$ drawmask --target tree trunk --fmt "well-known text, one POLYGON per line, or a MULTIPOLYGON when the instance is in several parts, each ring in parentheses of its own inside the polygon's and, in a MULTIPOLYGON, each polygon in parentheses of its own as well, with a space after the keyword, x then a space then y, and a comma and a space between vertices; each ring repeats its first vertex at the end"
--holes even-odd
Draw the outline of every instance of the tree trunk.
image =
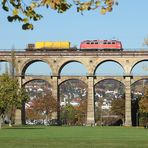
POLYGON ((46 114, 45 124, 47 127, 48 123, 48 115, 46 114))
POLYGON ((2 116, 0 114, 0 130, 2 127, 2 116))
POLYGON ((122 118, 123 126, 125 125, 125 118, 122 118))

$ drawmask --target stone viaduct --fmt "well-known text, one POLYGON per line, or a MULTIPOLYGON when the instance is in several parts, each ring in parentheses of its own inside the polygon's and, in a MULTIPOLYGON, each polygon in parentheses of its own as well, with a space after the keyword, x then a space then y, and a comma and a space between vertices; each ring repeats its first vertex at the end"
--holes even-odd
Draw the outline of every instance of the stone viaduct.
MULTIPOLYGON (((87 123, 88 125, 94 123, 94 86, 100 81, 106 79, 114 79, 119 81, 123 83, 125 87, 125 126, 130 126, 132 125, 131 116, 131 84, 141 79, 148 79, 148 75, 144 76, 136 76, 132 75, 132 70, 137 63, 144 61, 148 61, 148 51, 125 51, 113 52, 105 51, 107 52, 99 51, 41 51, 43 52, 35 51, 15 51, 15 65, 16 75, 18 78, 20 86, 21 87, 28 82, 35 79, 42 79, 48 81, 51 85, 52 83, 53 93, 54 97, 58 99, 58 86, 63 82, 70 79, 79 79, 86 83, 88 87, 88 91, 87 112, 87 123), (124 71, 124 72, 123 76, 97 76, 96 77, 95 72, 98 66, 107 61, 113 61, 119 64, 120 64, 124 71), (29 76, 25 75, 25 72, 28 66, 33 63, 38 61, 41 61, 47 63, 50 67, 52 71, 52 75, 50 76, 29 76), (82 64, 86 67, 87 71, 88 72, 86 76, 61 76, 60 73, 62 69, 66 64, 72 62, 78 62, 82 64)), ((13 58, 12 57, 12 52, 10 51, 0 51, 0 61, 6 61, 11 63, 13 58)))

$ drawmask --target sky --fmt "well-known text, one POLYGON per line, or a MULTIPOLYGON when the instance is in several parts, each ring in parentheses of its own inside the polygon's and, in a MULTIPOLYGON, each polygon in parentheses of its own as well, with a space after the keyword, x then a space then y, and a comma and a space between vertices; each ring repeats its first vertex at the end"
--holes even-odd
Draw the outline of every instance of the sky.
POLYGON ((147 17, 148 13, 148 0, 137 1, 133 0, 119 0, 119 5, 114 7, 112 12, 105 15, 100 14, 98 9, 94 11, 90 11, 86 12, 82 15, 76 12, 76 8, 74 7, 63 14, 59 14, 55 11, 50 9, 43 8, 38 11, 45 17, 37 22, 33 22, 34 26, 34 30, 29 31, 25 31, 20 28, 22 24, 17 22, 11 23, 7 22, 7 16, 10 14, 1 10, 0 17, 0 35, 1 33, 0 42, 0 49, 11 49, 14 47, 17 49, 24 49, 28 43, 34 43, 38 41, 70 41, 72 46, 76 45, 79 47, 80 42, 84 40, 91 39, 117 39, 121 41, 124 49, 133 49, 144 48, 143 44, 144 38, 148 37, 148 21, 147 17))
MULTIPOLYGON (((148 48, 143 45, 144 38, 148 37, 148 0, 137 1, 133 0, 119 0, 119 5, 114 7, 113 11, 104 15, 99 14, 99 9, 92 11, 85 11, 82 16, 81 13, 77 13, 75 6, 63 14, 60 14, 53 10, 44 8, 39 9, 39 11, 43 16, 42 20, 35 22, 33 22, 34 26, 34 30, 25 31, 21 29, 22 24, 17 22, 11 23, 7 22, 7 17, 9 13, 0 10, 0 35, 1 33, 0 40, 0 50, 6 50, 14 48, 17 49, 25 49, 28 43, 34 43, 38 41, 70 41, 72 46, 76 46, 79 48, 80 43, 85 40, 92 39, 116 39, 121 41, 123 46, 124 50, 140 50, 143 48, 147 48, 144 50, 148 50, 148 48)), ((145 72, 148 74, 148 71, 145 72)), ((75 69, 72 70, 75 71, 75 69)))

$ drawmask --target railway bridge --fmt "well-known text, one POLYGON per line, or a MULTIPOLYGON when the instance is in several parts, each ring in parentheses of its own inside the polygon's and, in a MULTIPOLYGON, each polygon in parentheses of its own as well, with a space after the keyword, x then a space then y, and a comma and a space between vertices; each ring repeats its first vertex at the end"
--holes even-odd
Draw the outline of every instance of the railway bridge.
MULTIPOLYGON (((131 84, 139 80, 144 79, 148 79, 148 75, 144 76, 134 76, 132 73, 132 69, 139 63, 144 61, 148 61, 148 51, 137 51, 118 51, 113 52, 105 51, 43 51, 41 52, 37 51, 33 52, 25 51, 0 51, 0 61, 5 61, 10 63, 15 62, 15 74, 19 80, 20 88, 28 82, 35 79, 42 79, 47 81, 52 85, 54 98, 58 99, 58 86, 63 82, 70 79, 79 79, 83 81, 87 84, 88 88, 87 112, 87 124, 89 125, 95 122, 94 117, 94 88, 95 84, 102 80, 109 79, 113 79, 117 80, 121 82, 125 85, 125 126, 132 126, 131 115, 131 84), (112 61, 118 63, 123 69, 125 73, 121 76, 98 76, 94 74, 98 66, 107 61, 112 61), (50 67, 52 71, 52 76, 28 76, 24 74, 26 70, 33 62, 41 61, 47 63, 50 67), (88 72, 86 76, 64 76, 60 75, 61 70, 66 64, 72 62, 78 62, 82 64, 86 67, 87 71, 88 72), (13 52, 14 58, 12 55, 13 52)), ((21 118, 19 115, 16 118, 16 122, 20 122, 21 118)))

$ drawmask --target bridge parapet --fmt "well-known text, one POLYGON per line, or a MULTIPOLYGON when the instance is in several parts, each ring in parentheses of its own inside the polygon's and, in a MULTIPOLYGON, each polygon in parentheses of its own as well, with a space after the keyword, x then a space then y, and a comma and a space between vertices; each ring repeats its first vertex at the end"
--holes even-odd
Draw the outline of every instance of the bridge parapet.
MULTIPOLYGON (((43 52, 39 51, 32 52, 20 51, 15 51, 15 55, 18 56, 22 57, 23 56, 40 56, 38 57, 43 56, 117 56, 115 57, 130 56, 134 57, 137 56, 148 56, 148 50, 142 51, 139 50, 135 51, 129 50, 131 51, 117 51, 119 52, 115 51, 92 51, 94 50, 86 51, 70 51, 66 50, 68 51, 41 51, 43 52)), ((0 51, 0 57, 5 57, 3 56, 10 57, 11 57, 11 51, 0 51)))

